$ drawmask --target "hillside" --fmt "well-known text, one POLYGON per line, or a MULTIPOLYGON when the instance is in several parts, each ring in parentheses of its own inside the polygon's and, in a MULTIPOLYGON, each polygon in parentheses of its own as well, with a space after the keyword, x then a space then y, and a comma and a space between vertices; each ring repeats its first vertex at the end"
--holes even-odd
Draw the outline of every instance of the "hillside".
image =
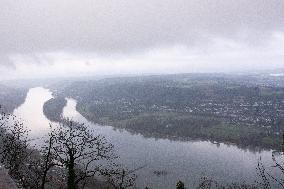
POLYGON ((65 97, 72 97, 78 101, 77 110, 88 119, 94 122, 127 129, 133 132, 143 133, 146 136, 152 136, 177 138, 198 138, 214 140, 222 142, 232 142, 242 146, 258 146, 270 148, 280 148, 281 135, 284 129, 284 89, 281 85, 283 78, 276 80, 273 78, 265 80, 263 76, 242 76, 199 74, 181 74, 181 75, 135 77, 106 79, 95 81, 84 81, 69 83, 53 90, 58 96, 65 97))
POLYGON ((26 88, 22 88, 8 87, 5 85, 1 85, 0 83, 0 104, 3 111, 10 113, 16 108, 24 102, 27 94, 28 89, 26 88))

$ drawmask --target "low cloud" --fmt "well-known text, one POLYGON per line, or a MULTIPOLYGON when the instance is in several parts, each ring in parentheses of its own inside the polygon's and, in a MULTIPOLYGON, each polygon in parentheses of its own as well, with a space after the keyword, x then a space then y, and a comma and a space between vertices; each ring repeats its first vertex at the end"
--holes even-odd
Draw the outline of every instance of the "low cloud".
POLYGON ((265 46, 260 46, 257 48, 252 48, 248 45, 243 43, 237 43, 229 39, 216 38, 211 41, 211 45, 204 48, 192 48, 182 45, 171 46, 166 48, 153 48, 149 50, 137 53, 127 54, 113 54, 106 56, 93 53, 73 53, 65 52, 41 53, 30 55, 24 55, 20 54, 9 57, 14 63, 14 68, 4 71, 9 74, 10 78, 23 78, 46 77, 69 76, 98 75, 129 74, 146 74, 169 73, 202 72, 221 72, 244 71, 251 71, 265 69, 273 69, 283 67, 284 54, 282 50, 284 47, 284 34, 277 33, 270 39, 270 43, 265 46))
POLYGON ((5 77, 27 77, 31 75, 36 75, 40 76, 81 73, 91 74, 122 73, 140 73, 197 72, 239 70, 244 68, 251 69, 256 67, 265 69, 283 66, 284 42, 283 38, 284 28, 284 0, 241 0, 237 1, 233 0, 222 1, 218 0, 180 0, 176 1, 166 0, 147 1, 143 0, 127 0, 123 1, 113 0, 40 0, 36 1, 32 0, 21 1, 11 0, 0 0, 1 9, 0 16, 0 67, 1 78, 6 73, 5 77))

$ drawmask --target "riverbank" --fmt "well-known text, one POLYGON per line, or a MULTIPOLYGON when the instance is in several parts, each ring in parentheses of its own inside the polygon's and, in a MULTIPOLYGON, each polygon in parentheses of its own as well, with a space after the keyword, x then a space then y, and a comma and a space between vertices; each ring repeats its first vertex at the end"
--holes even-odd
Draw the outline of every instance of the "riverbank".
POLYGON ((245 126, 226 123, 221 120, 215 118, 195 115, 174 113, 157 112, 150 114, 143 114, 129 118, 130 119, 116 120, 106 117, 100 118, 93 116, 91 112, 86 112, 86 108, 82 108, 81 105, 77 105, 77 111, 79 112, 90 121, 104 125, 110 125, 116 128, 126 129, 131 132, 141 134, 146 137, 165 138, 176 140, 192 140, 196 139, 201 140, 208 140, 213 142, 233 144, 239 146, 237 147, 252 149, 273 149, 277 150, 281 149, 282 140, 281 135, 273 135, 268 133, 265 129, 245 126))
MULTIPOLYGON (((141 113, 137 115, 130 115, 126 118, 119 118, 108 116, 98 116, 90 111, 87 106, 82 103, 78 102, 76 109, 82 115, 89 121, 99 124, 112 126, 116 128, 125 129, 132 133, 141 134, 146 137, 161 138, 166 138, 174 140, 207 140, 219 143, 227 143, 237 145, 238 147, 252 149, 274 149, 276 150, 281 149, 282 140, 281 135, 270 134, 266 129, 239 125, 233 125, 215 117, 210 116, 168 112, 141 113)), ((51 99, 44 104, 44 113, 47 118, 52 121, 60 121, 62 115, 63 109, 66 104, 66 99, 62 97, 56 97, 51 99)))
POLYGON ((57 96, 74 98, 77 102, 77 111, 90 121, 104 125, 110 125, 116 128, 126 129, 132 132, 159 138, 181 138, 185 139, 190 138, 229 143, 233 143, 239 146, 245 147, 258 147, 266 149, 277 149, 281 148, 284 119, 283 114, 284 88, 272 84, 268 82, 267 85, 261 85, 263 78, 259 76, 244 75, 240 77, 239 75, 216 75, 214 76, 206 74, 180 74, 172 75, 114 78, 63 83, 52 88, 53 93, 57 96))
MULTIPOLYGON (((260 156, 267 166, 271 163, 271 151, 261 150, 254 151, 241 149, 233 145, 227 145, 222 143, 219 145, 204 141, 189 141, 171 140, 151 137, 146 138, 139 134, 134 135, 123 129, 114 129, 119 127, 102 126, 88 122, 76 109, 77 101, 68 97, 66 106, 64 107, 63 116, 71 118, 75 121, 89 125, 95 134, 105 136, 108 141, 115 145, 117 151, 117 155, 121 157, 118 162, 132 169, 145 165, 147 166, 137 172, 137 186, 144 189, 147 185, 150 188, 157 188, 170 189, 174 188, 177 181, 183 180, 188 188, 196 188, 201 177, 206 176, 213 178, 222 183, 240 182, 253 183, 256 175, 255 167, 260 156), (157 171, 165 171, 169 173, 158 176, 154 174, 157 171)), ((35 131, 40 134, 46 130, 38 130, 38 126, 49 128, 49 122, 46 117, 39 123, 35 117, 41 117, 43 104, 50 98, 49 90, 41 88, 41 90, 37 89, 31 89, 25 103, 17 111, 19 117, 29 121, 29 125, 35 125, 30 128, 32 132, 35 131), (34 113, 30 114, 32 108, 34 113), (33 99, 42 99, 36 101, 33 99)))

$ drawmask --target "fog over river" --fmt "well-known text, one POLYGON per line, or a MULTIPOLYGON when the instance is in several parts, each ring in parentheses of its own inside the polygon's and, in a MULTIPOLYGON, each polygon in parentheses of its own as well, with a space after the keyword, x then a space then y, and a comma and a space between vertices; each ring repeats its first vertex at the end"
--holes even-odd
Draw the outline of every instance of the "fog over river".
MULTIPOLYGON (((141 135, 135 135, 127 131, 115 129, 110 126, 102 126, 88 122, 82 115, 76 111, 76 101, 73 99, 67 99, 67 104, 63 111, 63 116, 85 123, 93 129, 95 133, 103 135, 114 145, 116 153, 120 156, 120 162, 130 168, 135 168, 146 165, 147 166, 137 172, 138 177, 137 184, 140 188, 147 186, 153 189, 174 189, 176 181, 181 180, 185 182, 187 187, 192 188, 198 185, 201 177, 206 176, 211 177, 219 181, 225 181, 230 182, 237 181, 249 183, 253 183, 256 178, 256 168, 258 159, 261 157, 267 168, 271 163, 271 151, 252 152, 252 151, 241 149, 233 145, 220 144, 218 145, 205 141, 174 141, 167 139, 146 138, 141 135), (154 174, 155 171, 163 171, 166 173, 159 176, 154 174)), ((50 121, 43 114, 43 104, 52 97, 52 93, 47 89, 40 87, 30 89, 24 103, 14 111, 15 115, 21 118, 26 125, 31 131, 31 136, 35 138, 44 136, 49 130, 50 121)))

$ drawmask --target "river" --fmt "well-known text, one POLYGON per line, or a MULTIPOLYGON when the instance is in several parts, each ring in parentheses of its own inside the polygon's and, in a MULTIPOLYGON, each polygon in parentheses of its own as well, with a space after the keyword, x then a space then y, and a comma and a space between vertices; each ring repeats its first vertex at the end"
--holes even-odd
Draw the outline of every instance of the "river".
MULTIPOLYGON (((201 177, 206 176, 222 182, 226 181, 231 182, 236 181, 249 183, 253 183, 256 178, 256 168, 258 159, 261 157, 263 162, 267 165, 271 165, 271 151, 263 151, 257 152, 241 149, 233 145, 221 144, 217 145, 210 142, 202 141, 174 141, 167 139, 146 138, 141 135, 135 135, 127 131, 115 129, 110 126, 102 126, 88 122, 82 115, 76 111, 76 101, 73 99, 67 99, 67 104, 63 111, 63 116, 88 124, 98 134, 104 135, 114 145, 116 153, 120 156, 120 162, 130 168, 135 168, 146 165, 145 167, 137 172, 137 185, 141 188, 147 186, 153 189, 171 189, 175 188, 175 183, 179 180, 185 181, 187 188, 192 188, 198 185, 201 177), (154 174, 155 171, 162 171, 166 173, 159 176, 154 174)), ((22 119, 31 132, 31 137, 41 137, 45 135, 49 129, 49 125, 50 121, 43 115, 43 104, 52 97, 51 92, 47 89, 40 87, 30 89, 24 103, 14 111, 14 114, 22 119)))

